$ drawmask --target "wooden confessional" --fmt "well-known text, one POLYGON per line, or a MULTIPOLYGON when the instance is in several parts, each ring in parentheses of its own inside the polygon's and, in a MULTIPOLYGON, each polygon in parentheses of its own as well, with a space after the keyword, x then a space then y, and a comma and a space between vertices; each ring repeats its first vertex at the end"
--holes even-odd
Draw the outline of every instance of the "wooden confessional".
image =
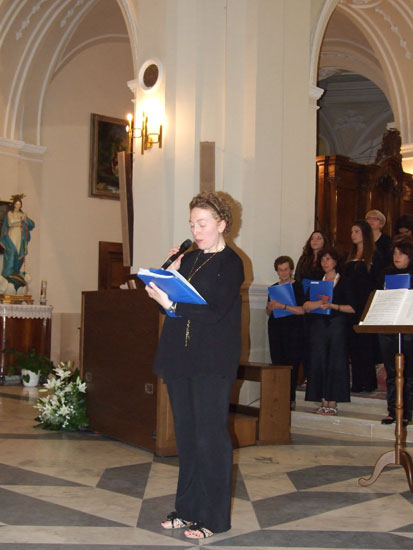
POLYGON ((315 227, 326 233, 337 248, 343 252, 350 248, 350 239, 351 227, 354 220, 365 218, 366 212, 372 209, 377 209, 383 212, 388 221, 383 231, 392 237, 394 225, 398 217, 403 214, 413 214, 413 175, 403 172, 400 152, 401 140, 398 130, 389 130, 384 134, 381 147, 378 152, 374 164, 361 165, 351 161, 348 157, 337 155, 317 157, 316 162, 317 173, 316 184, 315 227))

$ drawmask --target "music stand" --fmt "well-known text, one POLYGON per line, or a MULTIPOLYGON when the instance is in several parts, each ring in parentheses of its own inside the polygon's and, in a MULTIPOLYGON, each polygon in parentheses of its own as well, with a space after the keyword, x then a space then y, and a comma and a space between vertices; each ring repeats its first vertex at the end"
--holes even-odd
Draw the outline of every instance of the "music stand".
MULTIPOLYGON (((403 417, 403 391, 404 379, 403 375, 404 367, 404 357, 401 346, 402 334, 413 334, 413 325, 356 325, 352 328, 358 333, 399 334, 399 353, 396 354, 395 358, 396 380, 395 378, 396 394, 396 410, 395 439, 394 450, 388 451, 381 455, 376 462, 372 475, 368 478, 360 478, 358 482, 361 486, 366 487, 372 485, 380 475, 385 467, 389 465, 400 465, 404 468, 411 493, 413 490, 413 462, 411 457, 405 448, 407 430, 402 421, 403 417)), ((372 302, 375 292, 371 292, 362 316, 361 321, 365 318, 372 302)))

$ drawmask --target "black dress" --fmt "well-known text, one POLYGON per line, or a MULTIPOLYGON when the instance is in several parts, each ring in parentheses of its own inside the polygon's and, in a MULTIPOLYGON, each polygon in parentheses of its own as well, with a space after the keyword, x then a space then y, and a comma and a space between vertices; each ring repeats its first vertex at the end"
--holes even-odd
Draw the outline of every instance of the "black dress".
MULTIPOLYGON (((397 334, 379 334, 379 341, 387 377, 386 380, 387 402, 388 412, 389 416, 395 418, 395 407, 396 395, 395 380, 396 376, 395 363, 395 356, 399 351, 399 338, 397 334)), ((413 397, 413 334, 402 334, 402 352, 405 358, 404 365, 403 405, 404 412, 403 418, 411 421, 412 417, 413 397)), ((399 269, 394 267, 386 269, 385 274, 398 274, 409 273, 411 276, 411 288, 413 288, 413 274, 411 268, 399 269)))
MULTIPOLYGON (((303 284, 304 279, 311 280, 321 280, 324 275, 324 271, 321 267, 321 262, 317 260, 316 264, 312 264, 310 268, 305 268, 305 256, 302 255, 298 261, 295 273, 295 279, 303 284)), ((309 359, 310 337, 310 330, 309 319, 307 315, 305 315, 302 321, 303 325, 302 361, 304 377, 306 380, 308 374, 310 358, 309 359)), ((303 292, 306 293, 306 290, 303 285, 303 292)))
MULTIPOLYGON (((347 332, 347 326, 349 314, 332 310, 330 315, 312 313, 308 314, 310 321, 310 366, 307 377, 306 401, 321 401, 323 398, 328 401, 345 402, 350 402, 350 389, 348 359, 347 332)), ((333 303, 343 305, 354 305, 354 297, 348 281, 344 277, 340 277, 333 291, 333 303)))
POLYGON ((350 348, 351 369, 352 375, 352 391, 357 393, 366 391, 370 392, 375 390, 377 386, 376 367, 376 349, 378 345, 376 335, 365 333, 361 334, 354 331, 352 327, 360 321, 365 305, 370 294, 377 286, 375 271, 373 265, 369 271, 364 261, 360 260, 354 260, 346 263, 345 275, 353 289, 355 303, 354 308, 356 313, 349 318, 350 348))
POLYGON ((241 309, 240 288, 244 279, 244 273, 241 258, 228 245, 222 252, 208 255, 199 250, 186 254, 182 259, 180 272, 188 279, 192 274, 190 282, 207 301, 207 305, 177 304, 175 317, 166 317, 161 335, 153 371, 165 380, 172 408, 180 466, 175 505, 178 516, 188 521, 199 522, 212 531, 218 533, 230 529, 230 514, 232 479, 232 443, 227 429, 230 393, 239 365, 241 345, 241 309))
MULTIPOLYGON (((276 319, 272 313, 268 319, 268 332, 271 361, 273 365, 289 365, 293 366, 291 373, 291 382, 290 401, 294 402, 296 399, 296 390, 298 370, 302 359, 303 337, 303 322, 304 316, 294 314, 276 319)), ((304 299, 304 295, 301 283, 294 281, 292 284, 297 306, 302 306, 304 299)))

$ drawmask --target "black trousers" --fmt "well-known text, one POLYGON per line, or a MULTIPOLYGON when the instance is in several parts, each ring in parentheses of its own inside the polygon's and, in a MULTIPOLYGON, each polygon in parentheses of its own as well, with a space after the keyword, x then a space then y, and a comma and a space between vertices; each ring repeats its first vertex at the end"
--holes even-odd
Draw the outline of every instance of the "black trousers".
POLYGON ((345 402, 350 402, 350 392, 347 341, 347 323, 346 314, 326 316, 314 314, 310 321, 310 344, 310 367, 308 372, 306 393, 305 400, 310 401, 319 401, 323 398, 328 401, 345 402))
POLYGON ((352 378, 352 392, 370 391, 374 391, 377 387, 377 381, 375 363, 375 359, 377 352, 377 338, 375 334, 358 334, 351 328, 350 337, 350 351, 352 378))
MULTIPOLYGON (((388 414, 395 418, 395 407, 396 393, 395 380, 396 376, 395 361, 395 356, 399 350, 399 339, 397 334, 380 334, 379 337, 380 346, 387 377, 386 382, 388 414)), ((402 335, 402 352, 404 355, 404 366, 403 405, 404 410, 403 419, 412 420, 413 382, 413 335, 402 335)))
POLYGON ((230 516, 233 454, 232 445, 227 426, 228 420, 230 391, 233 383, 232 379, 219 376, 200 376, 192 378, 179 378, 166 381, 169 396, 173 412, 180 467, 176 498, 176 509, 178 516, 186 520, 202 522, 207 528, 216 533, 231 529, 230 516))
POLYGON ((296 390, 299 367, 302 358, 303 336, 303 326, 301 316, 292 316, 276 319, 271 315, 268 320, 268 333, 271 362, 275 365, 291 365, 293 368, 291 372, 290 401, 296 401, 296 390))

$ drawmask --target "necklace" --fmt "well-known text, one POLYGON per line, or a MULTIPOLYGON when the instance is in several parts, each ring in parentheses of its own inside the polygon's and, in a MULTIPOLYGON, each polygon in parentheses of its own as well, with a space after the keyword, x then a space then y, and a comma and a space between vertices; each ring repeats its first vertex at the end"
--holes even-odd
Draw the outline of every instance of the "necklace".
POLYGON ((202 253, 201 249, 198 254, 190 271, 189 275, 187 279, 189 281, 191 281, 192 277, 205 265, 217 254, 222 251, 225 247, 225 244, 224 247, 220 250, 214 253, 210 256, 200 265, 195 269, 195 268, 202 253))
MULTIPOLYGON (((209 256, 206 260, 197 267, 198 260, 203 252, 200 250, 192 266, 189 274, 187 280, 190 282, 194 275, 213 258, 213 257, 224 249, 226 245, 224 244, 222 248, 209 256)), ((187 347, 190 339, 190 326, 192 320, 188 319, 186 324, 185 335, 185 347, 187 347)))

